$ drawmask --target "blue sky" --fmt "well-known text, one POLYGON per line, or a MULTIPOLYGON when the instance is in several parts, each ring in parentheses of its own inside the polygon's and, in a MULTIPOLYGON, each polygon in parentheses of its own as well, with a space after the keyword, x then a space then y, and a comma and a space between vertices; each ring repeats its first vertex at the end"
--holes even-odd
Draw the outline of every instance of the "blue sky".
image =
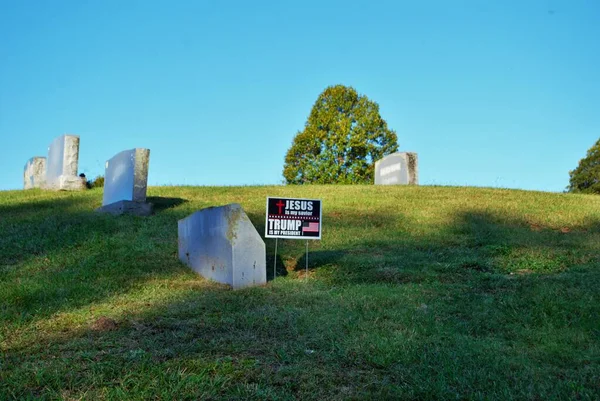
POLYGON ((420 184, 491 186, 562 192, 568 182, 568 174, 600 136, 600 3, 596 0, 364 1, 140 1, 126 0, 58 1, 0 0, 0 189, 21 189, 23 166, 31 156, 45 155, 52 138, 67 133, 81 135, 80 168, 88 177, 103 174, 104 161, 123 150, 138 147, 151 148, 149 184, 245 185, 282 183, 283 158, 297 131, 302 129, 316 97, 330 84, 350 85, 379 104, 381 115, 397 133, 400 150, 419 153, 420 184))

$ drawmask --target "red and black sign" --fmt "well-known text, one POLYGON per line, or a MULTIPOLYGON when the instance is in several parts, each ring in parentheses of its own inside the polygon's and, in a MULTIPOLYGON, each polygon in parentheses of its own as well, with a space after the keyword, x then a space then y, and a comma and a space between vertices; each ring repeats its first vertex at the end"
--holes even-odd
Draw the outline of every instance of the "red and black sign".
POLYGON ((304 239, 321 239, 321 200, 282 198, 273 198, 267 197, 265 238, 304 239))

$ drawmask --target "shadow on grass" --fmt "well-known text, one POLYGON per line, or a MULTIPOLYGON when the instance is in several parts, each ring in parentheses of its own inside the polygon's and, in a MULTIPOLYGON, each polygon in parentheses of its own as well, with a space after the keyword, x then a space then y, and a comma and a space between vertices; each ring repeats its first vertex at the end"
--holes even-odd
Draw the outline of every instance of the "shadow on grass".
POLYGON ((58 212, 78 205, 81 201, 81 198, 73 197, 64 197, 66 198, 44 199, 34 199, 17 203, 5 204, 0 204, 0 216, 2 216, 2 220, 9 219, 22 219, 29 216, 50 211, 58 212))
MULTIPOLYGON (((116 327, 107 331, 87 327, 39 335, 34 342, 3 349, 0 389, 14 397, 77 398, 85 392, 86 397, 115 397, 133 390, 141 398, 152 398, 162 391, 171 398, 184 391, 207 398, 233 398, 261 394, 266 398, 443 398, 448 394, 507 394, 524 399, 540 396, 592 394, 598 368, 576 369, 569 367, 590 360, 589 346, 594 333, 598 275, 567 280, 533 280, 533 273, 559 273, 574 267, 597 266, 599 224, 595 222, 576 227, 540 228, 522 219, 474 211, 460 212, 453 220, 424 232, 418 231, 407 218, 364 213, 325 216, 327 232, 344 238, 344 249, 322 249, 318 243, 310 244, 309 269, 324 281, 342 285, 334 291, 313 291, 310 279, 305 290, 288 291, 274 287, 229 292, 196 279, 177 259, 177 220, 188 214, 167 205, 168 212, 147 218, 124 217, 117 219, 95 215, 71 201, 39 207, 33 215, 10 210, 0 226, 11 234, 0 243, 2 262, 13 261, 3 273, 2 320, 19 326, 21 319, 38 319, 59 311, 71 310, 132 291, 151 278, 163 278, 165 283, 190 274, 190 278, 170 287, 151 287, 166 300, 156 305, 132 303, 130 311, 117 317, 116 327), (39 251, 32 260, 12 251, 22 240, 39 251), (567 343, 566 352, 551 347, 567 343), (546 349, 535 346, 547 338, 546 349), (368 284, 386 284, 372 290, 368 284)), ((286 274, 284 263, 304 270, 304 241, 279 242, 278 275, 286 274)), ((264 215, 249 214, 258 231, 264 233, 264 215)), ((270 241, 267 258, 268 274, 273 268, 274 244, 270 241)))
MULTIPOLYGON (((0 267, 5 317, 9 321, 16 316, 39 318, 62 310, 96 302, 107 296, 125 292, 132 286, 151 277, 177 274, 187 269, 177 259, 177 220, 189 214, 177 208, 186 202, 180 198, 149 197, 161 211, 170 211, 146 218, 127 216, 118 218, 92 213, 94 199, 69 197, 53 200, 42 200, 1 207, 0 267)), ((488 213, 467 211, 459 214, 450 222, 431 229, 427 233, 413 231, 413 223, 403 215, 392 216, 373 213, 325 214, 325 235, 348 236, 345 249, 322 249, 319 242, 310 243, 309 269, 314 272, 324 271, 323 279, 339 283, 387 282, 392 283, 422 282, 434 280, 452 282, 468 279, 469 274, 511 273, 522 274, 560 272, 571 266, 591 264, 598 258, 587 236, 600 232, 600 224, 593 222, 583 226, 553 230, 539 228, 523 220, 488 213)), ((304 241, 280 241, 277 263, 277 276, 286 276, 289 268, 301 271, 305 268, 304 241)), ((267 240, 267 276, 272 279, 274 248, 273 240, 267 240)), ((259 233, 264 233, 264 214, 248 213, 259 233)))
POLYGON ((286 268, 283 260, 279 252, 275 258, 274 247, 271 249, 267 248, 266 259, 267 277, 267 281, 272 281, 276 274, 276 277, 284 277, 288 275, 288 272, 286 268))
POLYGON ((180 198, 164 197, 160 197, 157 196, 153 197, 147 197, 146 201, 153 204, 153 208, 155 213, 159 213, 167 209, 174 208, 187 202, 187 200, 180 198))
MULTIPOLYGON (((94 303, 100 302, 107 297, 125 293, 133 287, 152 278, 187 273, 174 255, 177 248, 176 219, 181 213, 160 214, 144 218, 132 216, 115 217, 94 212, 97 198, 75 194, 60 194, 58 198, 26 201, 9 206, 0 206, 0 285, 3 289, 0 293, 0 326, 12 322, 18 324, 47 317, 57 312, 79 308, 94 303)), ((159 211, 175 208, 185 201, 177 198, 152 198, 158 205, 159 211)))
POLYGON ((0 238, 0 265, 12 265, 67 248, 77 246, 89 238, 99 235, 108 236, 117 233, 119 226, 111 219, 100 217, 92 212, 93 203, 86 199, 72 197, 49 200, 40 200, 24 202, 9 206, 0 206, 0 230, 3 234, 0 238))
MULTIPOLYGON (((417 293, 408 286, 370 288, 350 285, 323 295, 309 284, 303 290, 290 292, 284 288, 229 291, 201 282, 181 282, 172 288, 167 301, 133 310, 116 317, 115 326, 94 329, 95 315, 87 327, 50 334, 33 343, 7 349, 2 358, 5 369, 0 374, 0 396, 3 389, 17 397, 64 397, 117 398, 125 392, 133 398, 148 399, 160 394, 167 399, 348 399, 401 399, 409 396, 419 399, 442 399, 449 393, 468 398, 476 392, 497 400, 510 393, 517 400, 560 394, 564 399, 595 393, 597 368, 578 369, 578 360, 591 357, 593 351, 580 351, 594 342, 592 309, 583 302, 568 304, 554 296, 579 284, 559 282, 541 284, 522 278, 490 296, 463 287, 425 286, 417 293), (542 285, 548 286, 539 296, 550 297, 549 305, 528 305, 541 299, 531 293, 542 285), (560 340, 567 351, 558 359, 552 348, 560 340), (544 333, 533 346, 531 335, 536 329, 544 333), (580 330, 574 339, 569 331, 575 328, 580 330), (566 312, 575 314, 568 320, 561 317, 566 312)), ((568 297, 574 299, 589 296, 595 289, 590 284, 568 297)))
MULTIPOLYGON (((411 223, 402 218, 394 219, 368 214, 344 215, 344 222, 329 218, 328 230, 337 231, 352 227, 365 233, 364 240, 356 239, 349 241, 349 247, 345 249, 330 250, 310 249, 308 268, 315 272, 323 269, 328 270, 327 278, 339 283, 381 282, 420 282, 433 279, 454 282, 471 273, 496 274, 560 273, 570 267, 591 265, 599 260, 596 247, 590 239, 595 236, 600 239, 600 222, 590 222, 574 227, 544 228, 522 219, 475 211, 468 211, 457 214, 451 222, 432 229, 425 235, 421 232, 413 232, 411 223)), ((287 251, 296 255, 295 270, 303 271, 306 263, 302 244, 288 244, 287 251)))
MULTIPOLYGON (((114 217, 109 215, 94 213, 97 199, 66 195, 70 197, 47 200, 36 200, 18 203, 13 206, 1 206, 0 235, 0 283, 3 287, 0 297, 0 323, 25 322, 44 318, 58 312, 80 308, 124 293, 150 279, 194 273, 177 259, 177 221, 190 214, 178 208, 187 202, 182 198, 149 197, 158 213, 148 217, 124 216, 114 217)), ((267 249, 267 276, 270 281, 273 277, 273 250, 267 249)), ((288 275, 280 253, 277 257, 277 277, 288 275)))

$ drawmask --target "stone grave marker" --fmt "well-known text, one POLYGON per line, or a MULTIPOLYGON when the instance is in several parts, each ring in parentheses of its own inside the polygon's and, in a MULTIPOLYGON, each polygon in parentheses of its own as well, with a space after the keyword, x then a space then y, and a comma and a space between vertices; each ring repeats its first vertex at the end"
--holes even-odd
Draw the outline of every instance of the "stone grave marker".
POLYGON ((405 152, 399 152, 388 155, 375 163, 375 185, 418 185, 418 162, 417 153, 405 152))
POLYGON ((45 184, 46 170, 46 157, 33 157, 26 162, 24 169, 24 189, 38 188, 42 188, 45 184))
POLYGON ((63 135, 54 139, 48 150, 48 157, 46 163, 46 180, 45 187, 49 189, 58 190, 82 190, 86 188, 86 183, 84 178, 78 176, 78 168, 79 146, 80 141, 79 136, 71 135, 63 135))
POLYGON ((266 284, 266 256, 265 243, 242 208, 239 204, 230 204, 219 207, 212 207, 198 211, 184 219, 178 221, 178 243, 180 260, 204 277, 222 283, 231 285, 235 289, 251 286, 266 284))
POLYGON ((150 149, 136 148, 130 150, 126 150, 119 153, 106 162, 103 198, 102 207, 96 211, 109 213, 115 215, 125 214, 148 215, 152 213, 152 204, 146 202, 147 183, 150 149))

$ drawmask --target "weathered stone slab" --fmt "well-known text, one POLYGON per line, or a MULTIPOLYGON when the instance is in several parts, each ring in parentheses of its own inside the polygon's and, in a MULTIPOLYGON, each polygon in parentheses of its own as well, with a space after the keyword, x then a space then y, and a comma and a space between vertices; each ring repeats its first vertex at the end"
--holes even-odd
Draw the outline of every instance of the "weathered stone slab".
POLYGON ((45 183, 46 171, 46 157, 33 157, 26 162, 24 169, 24 189, 38 188, 42 188, 45 183))
POLYGON ((63 135, 53 140, 48 149, 48 156, 46 166, 46 180, 45 187, 49 189, 58 190, 82 190, 86 188, 86 183, 84 178, 78 176, 79 137, 74 135, 63 135))
POLYGON ((265 244, 248 217, 239 204, 230 204, 225 206, 203 209, 178 222, 179 259, 204 277, 222 283, 231 285, 235 289, 251 286, 266 284, 266 255, 265 244))
POLYGON ((146 200, 148 169, 150 149, 136 148, 129 150, 123 151, 119 153, 106 162, 103 201, 102 205, 105 206, 120 201, 145 202, 146 200))
POLYGON ((139 216, 148 216, 152 214, 153 210, 153 206, 151 203, 122 200, 101 207, 95 210, 98 212, 110 214, 115 216, 119 215, 128 214, 139 216))
POLYGON ((418 185, 418 162, 417 153, 407 152, 399 152, 388 155, 375 163, 375 185, 418 185))

